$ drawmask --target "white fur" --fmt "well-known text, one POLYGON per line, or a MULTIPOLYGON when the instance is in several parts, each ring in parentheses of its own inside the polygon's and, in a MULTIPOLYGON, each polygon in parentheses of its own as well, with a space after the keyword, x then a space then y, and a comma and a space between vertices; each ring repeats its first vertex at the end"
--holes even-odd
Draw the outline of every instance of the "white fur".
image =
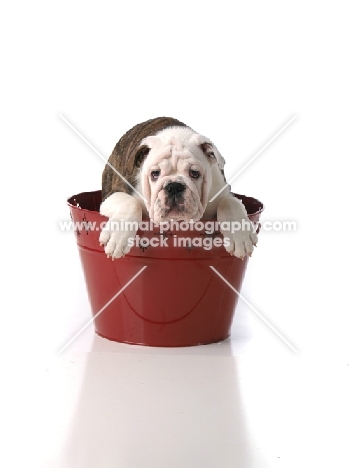
POLYGON ((113 229, 113 222, 119 223, 120 228, 122 225, 121 221, 131 223, 136 222, 139 224, 142 220, 142 209, 139 201, 135 198, 125 193, 117 192, 109 196, 100 206, 100 213, 109 218, 109 222, 105 226, 100 235, 100 243, 105 246, 105 253, 113 258, 118 258, 122 257, 130 251, 130 244, 128 244, 129 239, 135 238, 137 230, 133 229, 127 230, 120 230, 113 229))
MULTIPOLYGON (((138 174, 136 189, 146 198, 146 203, 136 194, 115 193, 110 196, 101 204, 100 213, 106 216, 112 221, 130 221, 140 223, 143 216, 148 216, 157 224, 170 219, 185 220, 212 219, 216 217, 219 222, 241 222, 245 220, 249 222, 245 208, 241 202, 230 194, 230 187, 226 187, 220 195, 212 202, 207 202, 226 184, 221 171, 225 163, 224 159, 210 140, 186 127, 171 127, 146 138, 140 144, 150 146, 150 151, 138 174), (176 212, 168 217, 166 199, 164 188, 171 182, 180 182, 185 185, 184 197, 185 203, 180 206, 183 211, 176 212), (194 179, 189 176, 189 168, 201 171, 201 179, 194 179), (155 170, 160 170, 159 180, 152 181, 150 173, 155 170), (210 149, 204 154, 202 144, 210 149)), ((101 233, 100 241, 105 247, 106 254, 116 258, 123 256, 129 252, 128 240, 136 235, 136 230, 124 231, 115 231, 108 224, 101 233)), ((230 241, 226 251, 240 258, 253 253, 253 247, 257 242, 257 236, 253 226, 250 222, 251 229, 231 232, 221 229, 223 236, 230 241)))
MULTIPOLYGON (((257 243, 258 239, 253 225, 250 222, 246 224, 249 226, 249 230, 236 230, 235 232, 227 231, 221 226, 221 231, 225 239, 229 239, 229 245, 225 247, 230 254, 242 259, 247 255, 251 255, 254 247, 257 243)), ((231 196, 230 196, 220 198, 217 210, 217 220, 221 223, 228 222, 232 223, 237 222, 249 221, 245 208, 240 200, 231 196)))

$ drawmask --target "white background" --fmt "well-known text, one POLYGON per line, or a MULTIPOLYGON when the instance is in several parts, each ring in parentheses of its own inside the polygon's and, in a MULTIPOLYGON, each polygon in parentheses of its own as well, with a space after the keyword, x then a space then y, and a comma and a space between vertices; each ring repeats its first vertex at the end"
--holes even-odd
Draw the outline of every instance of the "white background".
POLYGON ((37 2, 12 2, 1 8, 1 134, 2 246, 1 331, 5 439, 4 466, 69 467, 269 467, 349 466, 349 271, 348 163, 350 118, 349 15, 347 1, 186 2, 83 2, 79 1, 37 2), (90 310, 73 233, 60 233, 57 222, 70 218, 65 199, 74 194, 99 188, 104 162, 58 117, 62 114, 107 158, 121 135, 136 123, 162 115, 175 117, 213 140, 227 161, 226 174, 229 179, 295 115, 297 119, 234 181, 233 191, 258 198, 266 205, 262 220, 291 220, 297 223, 296 233, 260 233, 259 246, 250 261, 242 293, 298 351, 297 355, 242 302, 238 305, 231 339, 221 345, 178 350, 153 350, 109 343, 95 337, 91 326, 60 356, 57 351, 90 319, 90 310))

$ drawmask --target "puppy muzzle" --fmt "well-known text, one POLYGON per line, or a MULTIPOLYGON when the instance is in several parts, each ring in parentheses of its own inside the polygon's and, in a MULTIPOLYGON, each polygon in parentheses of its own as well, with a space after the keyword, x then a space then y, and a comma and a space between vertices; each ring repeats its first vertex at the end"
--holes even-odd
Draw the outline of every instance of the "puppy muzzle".
POLYGON ((166 180, 160 188, 156 196, 151 215, 153 215, 154 222, 157 224, 173 219, 180 220, 198 220, 202 213, 202 208, 199 197, 198 192, 195 187, 191 187, 191 184, 187 185, 182 177, 180 178, 166 180))

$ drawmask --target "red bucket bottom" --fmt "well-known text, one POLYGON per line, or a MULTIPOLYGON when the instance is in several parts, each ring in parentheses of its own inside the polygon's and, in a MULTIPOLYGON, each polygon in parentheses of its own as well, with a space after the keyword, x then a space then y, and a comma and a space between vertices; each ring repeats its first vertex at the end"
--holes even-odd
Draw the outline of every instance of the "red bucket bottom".
MULTIPOLYGON (((123 258, 114 260, 108 259, 98 241, 100 231, 92 228, 93 222, 97 226, 106 219, 98 213, 101 197, 100 192, 90 192, 77 195, 68 200, 73 221, 82 223, 83 229, 76 229, 77 241, 93 315, 96 332, 101 336, 110 340, 126 343, 153 346, 171 347, 199 345, 222 341, 229 336, 238 296, 210 267, 214 267, 236 290, 240 291, 247 264, 247 258, 243 261, 229 255, 223 247, 214 247, 208 251, 200 247, 188 248, 175 246, 171 243, 166 247, 149 247, 143 250, 135 245, 128 255, 123 258), (125 285, 144 267, 146 267, 126 288, 125 285)), ((257 200, 239 195, 245 203, 250 219, 257 223, 263 207, 257 200)), ((176 232, 177 237, 197 237, 205 234, 197 232, 176 232)), ((138 232, 143 237, 160 236, 156 227, 153 232, 138 232)))

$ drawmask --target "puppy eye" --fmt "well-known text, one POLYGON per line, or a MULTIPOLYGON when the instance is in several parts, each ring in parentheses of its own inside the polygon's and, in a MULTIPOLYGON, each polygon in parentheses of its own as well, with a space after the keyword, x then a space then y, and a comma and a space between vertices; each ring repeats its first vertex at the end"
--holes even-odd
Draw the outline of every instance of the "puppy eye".
POLYGON ((160 174, 160 170, 155 170, 157 171, 152 171, 151 174, 151 178, 152 180, 156 180, 158 179, 160 174))
POLYGON ((194 178, 195 179, 199 178, 200 176, 200 172, 197 170, 192 170, 191 168, 190 173, 190 177, 194 178))

